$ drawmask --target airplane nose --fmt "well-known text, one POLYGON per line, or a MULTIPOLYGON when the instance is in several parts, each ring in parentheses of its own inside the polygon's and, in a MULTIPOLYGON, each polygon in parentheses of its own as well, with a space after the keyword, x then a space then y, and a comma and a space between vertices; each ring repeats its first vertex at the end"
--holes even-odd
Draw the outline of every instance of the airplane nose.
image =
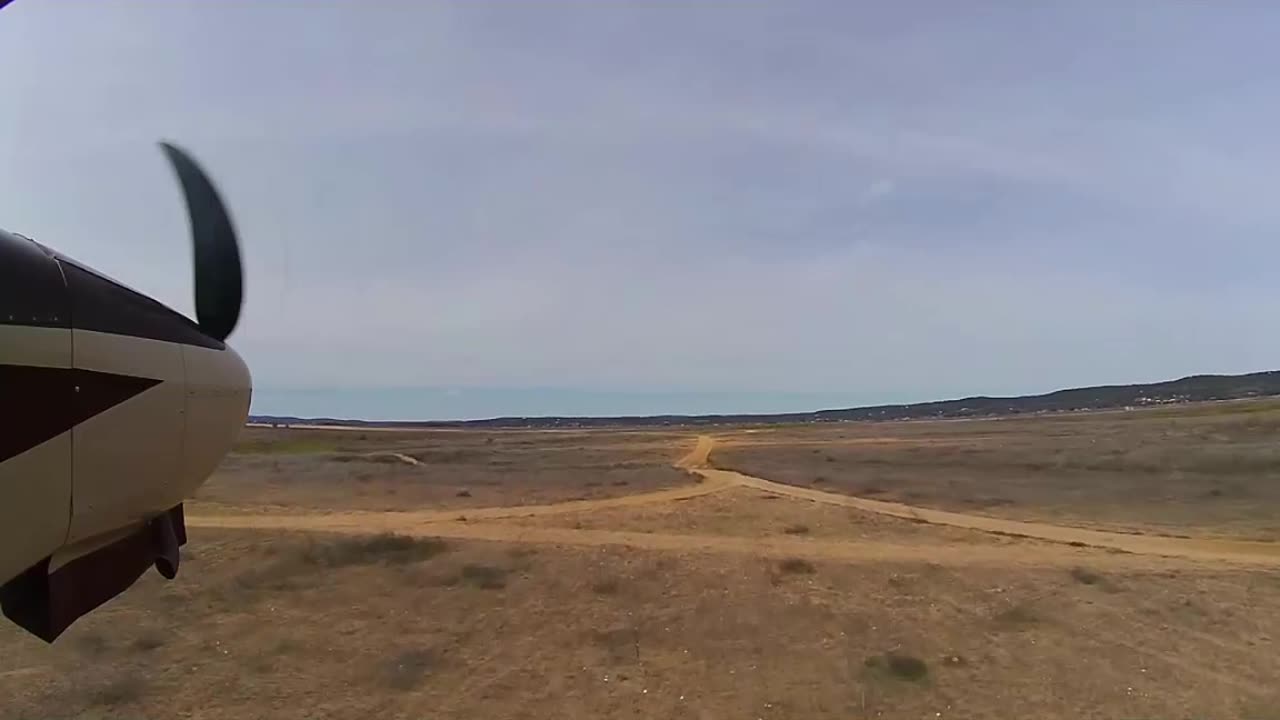
POLYGON ((183 345, 187 384, 183 454, 183 495, 188 496, 200 486, 234 444, 247 420, 252 391, 251 375, 241 356, 229 346, 219 350, 183 345))

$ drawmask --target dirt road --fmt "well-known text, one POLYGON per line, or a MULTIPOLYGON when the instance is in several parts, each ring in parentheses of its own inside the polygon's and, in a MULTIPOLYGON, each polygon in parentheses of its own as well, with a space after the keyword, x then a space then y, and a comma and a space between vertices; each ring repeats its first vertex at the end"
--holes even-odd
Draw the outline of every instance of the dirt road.
POLYGON ((1259 542, 1171 537, 1110 532, 965 514, 832 493, 782 484, 730 471, 712 469, 700 471, 717 480, 730 485, 740 485, 788 497, 841 506, 938 525, 944 525, 992 533, 1026 537, 1073 545, 1116 549, 1132 553, 1203 560, 1213 560, 1280 565, 1280 544, 1259 542))
MULTIPOLYGON (((896 559, 923 559, 950 563, 1016 561, 1017 547, 951 547, 944 544, 916 545, 791 538, 742 538, 560 528, 542 528, 478 522, 679 501, 742 486, 784 497, 840 506, 926 523, 1042 540, 1073 546, 1113 549, 1127 553, 1197 560, 1280 566, 1280 544, 1212 539, 1183 538, 1117 533, 971 515, 862 498, 787 485, 709 466, 714 439, 705 435, 674 465, 702 477, 701 483, 652 492, 614 498, 572 501, 547 505, 497 507, 444 511, 370 512, 354 511, 308 515, 190 515, 187 521, 192 527, 223 527, 321 531, 351 533, 389 532, 459 538, 591 546, 618 545, 660 550, 752 553, 767 556, 799 556, 850 561, 896 559)), ((1037 552, 1032 560, 1037 563, 1078 561, 1077 553, 1064 552, 1053 558, 1037 552)))

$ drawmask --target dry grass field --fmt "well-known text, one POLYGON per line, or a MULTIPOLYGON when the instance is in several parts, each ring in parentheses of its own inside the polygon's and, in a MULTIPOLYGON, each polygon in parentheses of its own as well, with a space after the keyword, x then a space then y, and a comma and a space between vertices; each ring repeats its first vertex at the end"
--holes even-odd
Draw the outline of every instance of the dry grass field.
MULTIPOLYGON (((1265 539, 1280 509, 1264 459, 1273 406, 1258 404, 1017 420, 714 430, 714 443, 691 432, 368 432, 253 429, 188 509, 191 539, 178 580, 165 583, 155 573, 47 646, 9 626, 0 627, 0 718, 795 718, 987 718, 1280 719, 1280 543, 1228 541, 1196 545, 1200 536, 1265 539), (849 505, 870 488, 870 496, 967 513, 976 523, 989 516, 1117 529, 1152 544, 1123 552, 1099 532, 1078 543, 971 529, 849 505), (1010 502, 966 502, 966 494, 1010 502)), ((1053 525, 1028 525, 1029 532, 1053 535, 1053 525)))
POLYGON ((1119 412, 1073 414, 1023 419, 802 426, 733 436, 717 450, 717 465, 785 483, 948 510, 1117 530, 1199 535, 1210 534, 1280 541, 1280 402, 1258 401, 1119 412))
POLYGON ((442 430, 405 432, 326 430, 280 430, 247 427, 235 451, 197 495, 194 508, 220 512, 313 512, 317 510, 355 509, 393 511, 427 508, 462 508, 514 504, 532 504, 623 495, 689 482, 688 476, 670 465, 675 437, 669 433, 630 432, 592 433, 566 431, 489 433, 442 430))

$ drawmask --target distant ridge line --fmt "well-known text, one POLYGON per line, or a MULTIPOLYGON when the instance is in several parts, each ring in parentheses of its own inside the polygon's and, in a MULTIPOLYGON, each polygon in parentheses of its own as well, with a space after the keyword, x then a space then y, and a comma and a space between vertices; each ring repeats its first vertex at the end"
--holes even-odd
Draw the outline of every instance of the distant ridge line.
POLYGON ((475 420, 437 421, 390 421, 262 415, 250 415, 250 423, 297 425, 325 425, 359 427, 508 428, 689 426, 749 423, 796 423, 990 417, 1058 412, 1146 407, 1179 403, 1245 399, 1280 395, 1280 371, 1264 371, 1239 375, 1192 375, 1175 380, 1143 384, 1107 385, 1065 389, 1037 395, 1002 397, 975 396, 961 399, 787 413, 757 414, 753 413, 689 415, 673 414, 637 416, 589 417, 564 416, 504 417, 475 420))

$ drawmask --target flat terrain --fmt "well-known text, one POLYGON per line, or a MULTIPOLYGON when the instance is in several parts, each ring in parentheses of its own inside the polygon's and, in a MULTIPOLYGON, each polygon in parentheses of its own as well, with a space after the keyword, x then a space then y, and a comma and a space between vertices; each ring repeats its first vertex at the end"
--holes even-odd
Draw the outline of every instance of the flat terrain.
POLYGON ((945 510, 1125 531, 1227 536, 1280 541, 1280 402, 1259 401, 1247 403, 1216 403, 1126 412, 1088 413, 1016 419, 824 425, 782 428, 730 435, 717 449, 716 465, 788 484, 945 510))
MULTIPOLYGON (((5 624, 0 632, 0 717, 405 718, 1219 718, 1280 719, 1280 543, 1264 542, 1267 512, 1277 518, 1263 470, 1187 473, 1189 440, 1216 425, 1222 444, 1264 455, 1261 404, 1029 420, 714 430, 714 438, 676 432, 378 432, 253 430, 189 509, 191 539, 179 579, 166 583, 154 573, 48 646, 5 624), (1126 470, 1079 470, 1086 439, 1128 437, 1141 452, 1182 462, 1176 494, 1148 478, 1113 486, 1126 470), (928 463, 876 447, 982 446, 955 465, 974 490, 1016 501, 995 505, 960 504, 939 457, 928 463), (1179 525, 1195 483, 1237 489, 1264 507, 1234 513, 1227 504, 1179 525), (1034 443, 1072 459, 1055 470, 1026 468, 1034 443), (881 474, 880 492, 857 494, 868 466, 881 474), (1088 498, 1108 506, 1098 519, 1088 517, 1088 498), (1183 431, 1153 445, 1167 422, 1183 431), (1150 502, 1122 501, 1146 486, 1150 502), (984 485, 977 468, 997 468, 984 485)), ((1225 458, 1206 440, 1197 451, 1225 458)))
POLYGON ((223 512, 304 512, 351 509, 394 511, 424 508, 462 508, 512 504, 531 504, 624 495, 690 482, 685 473, 670 466, 675 438, 670 433, 541 431, 492 433, 443 430, 402 432, 326 430, 277 430, 253 427, 245 429, 238 447, 197 494, 193 509, 223 512))

